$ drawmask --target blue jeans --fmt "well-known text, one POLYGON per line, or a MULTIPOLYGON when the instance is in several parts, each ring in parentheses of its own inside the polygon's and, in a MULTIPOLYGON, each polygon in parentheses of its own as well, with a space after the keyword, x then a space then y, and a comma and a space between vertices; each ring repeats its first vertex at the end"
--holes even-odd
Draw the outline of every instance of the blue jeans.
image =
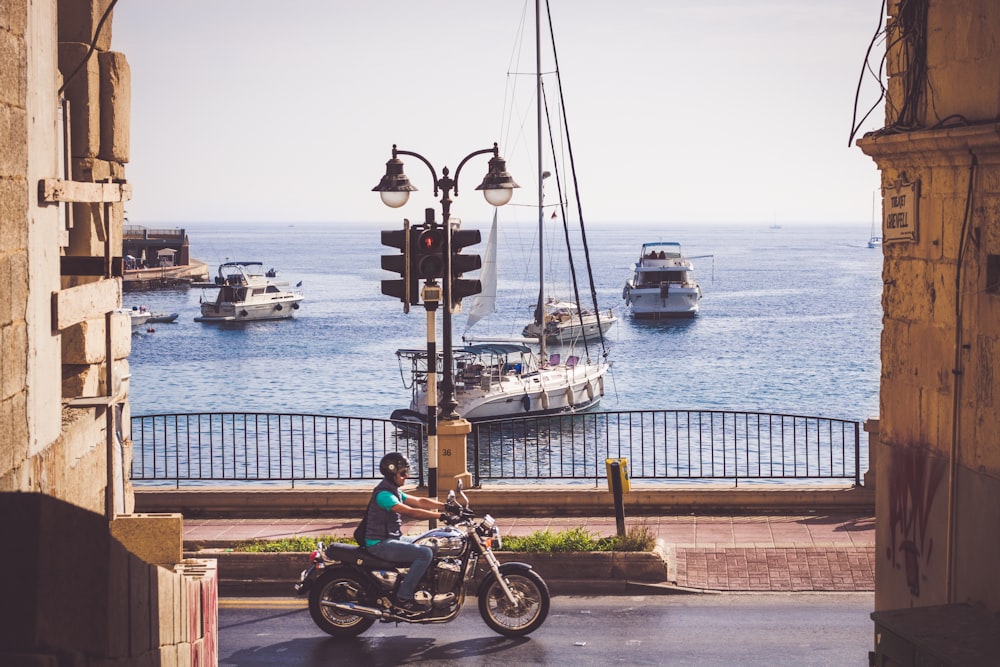
POLYGON ((404 536, 397 540, 393 539, 385 540, 375 545, 367 547, 368 551, 377 557, 389 561, 410 563, 409 572, 404 578, 398 589, 397 597, 402 600, 413 600, 416 587, 432 561, 433 551, 430 547, 412 544, 415 538, 404 536))

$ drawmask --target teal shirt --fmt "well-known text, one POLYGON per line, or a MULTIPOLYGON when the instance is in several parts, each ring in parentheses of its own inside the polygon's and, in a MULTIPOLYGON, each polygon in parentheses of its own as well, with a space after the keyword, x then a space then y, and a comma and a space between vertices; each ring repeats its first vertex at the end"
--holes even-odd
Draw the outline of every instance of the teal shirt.
MULTIPOLYGON (((387 511, 391 511, 391 509, 401 501, 405 503, 406 497, 402 490, 399 491, 400 496, 398 498, 390 492, 382 490, 376 497, 376 504, 387 511)), ((366 539, 367 546, 372 546, 379 543, 379 540, 366 539)))

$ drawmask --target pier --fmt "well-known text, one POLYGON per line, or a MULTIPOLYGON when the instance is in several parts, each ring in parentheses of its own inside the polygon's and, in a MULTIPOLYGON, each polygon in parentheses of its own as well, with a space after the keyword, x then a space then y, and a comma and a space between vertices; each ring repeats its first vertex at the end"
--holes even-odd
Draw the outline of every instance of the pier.
POLYGON ((186 230, 182 228, 168 229, 151 229, 138 225, 125 225, 123 229, 123 244, 124 266, 123 291, 137 291, 182 285, 208 280, 208 269, 205 263, 190 257, 190 248, 186 230))

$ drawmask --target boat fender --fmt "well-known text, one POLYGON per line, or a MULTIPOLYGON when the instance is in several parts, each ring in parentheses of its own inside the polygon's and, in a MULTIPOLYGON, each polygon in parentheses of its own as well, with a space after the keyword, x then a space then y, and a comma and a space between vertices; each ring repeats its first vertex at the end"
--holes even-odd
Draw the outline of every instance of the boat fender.
POLYGON ((279 311, 283 310, 283 306, 281 304, 277 304, 275 308, 275 309, 279 311))
POLYGON ((248 315, 248 311, 244 310, 241 310, 240 312, 240 316, 245 317, 248 315))
POLYGON ((589 400, 593 400, 595 395, 595 390, 594 385, 592 380, 588 380, 586 385, 586 389, 587 395, 589 400))
POLYGON ((550 401, 549 396, 547 392, 543 391, 541 395, 541 405, 544 410, 549 410, 550 401))
POLYGON ((292 306, 293 309, 299 309, 299 304, 297 303, 293 303, 292 306))
POLYGON ((566 401, 569 406, 573 406, 575 402, 575 398, 574 393, 572 387, 567 387, 566 392, 566 401))
POLYGON ((526 393, 522 398, 522 407, 525 412, 527 412, 530 410, 531 400, 530 396, 526 393))

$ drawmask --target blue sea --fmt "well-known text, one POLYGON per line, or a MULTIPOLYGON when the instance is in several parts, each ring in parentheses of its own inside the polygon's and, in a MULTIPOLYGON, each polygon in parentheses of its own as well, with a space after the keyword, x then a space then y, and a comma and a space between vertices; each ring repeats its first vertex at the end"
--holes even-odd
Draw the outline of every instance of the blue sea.
MULTIPOLYGON (((826 225, 784 223, 779 230, 764 224, 593 224, 587 228, 587 244, 600 308, 612 308, 620 319, 608 333, 607 350, 612 366, 601 408, 606 410, 671 409, 755 411, 861 420, 879 413, 882 251, 866 247, 869 223, 826 225), (701 314, 690 320, 644 322, 630 318, 621 293, 644 241, 680 241, 686 256, 710 256, 694 259, 696 277, 702 288, 701 314)), ((125 306, 180 313, 176 323, 156 324, 132 337, 130 401, 133 415, 217 411, 299 413, 387 418, 393 409, 408 406, 410 395, 395 350, 425 347, 426 315, 421 306, 404 315, 401 303, 380 293, 380 279, 392 277, 380 269, 380 255, 395 251, 380 245, 380 230, 401 225, 272 223, 232 224, 187 224, 192 256, 207 263, 212 277, 221 261, 260 260, 293 286, 300 281, 306 298, 293 320, 220 326, 195 322, 201 298, 213 299, 216 291, 191 288, 125 293, 125 306)), ((468 332, 478 336, 517 336, 531 316, 538 289, 537 233, 534 224, 501 222, 499 237, 497 311, 468 332)), ((567 253, 559 224, 546 233, 547 292, 569 297, 567 253)), ((573 231, 574 259, 582 295, 588 295, 584 252, 573 231)), ((465 252, 483 251, 490 223, 467 220, 462 227, 481 229, 484 243, 465 252)), ((460 344, 467 316, 453 315, 455 344, 460 344)))

